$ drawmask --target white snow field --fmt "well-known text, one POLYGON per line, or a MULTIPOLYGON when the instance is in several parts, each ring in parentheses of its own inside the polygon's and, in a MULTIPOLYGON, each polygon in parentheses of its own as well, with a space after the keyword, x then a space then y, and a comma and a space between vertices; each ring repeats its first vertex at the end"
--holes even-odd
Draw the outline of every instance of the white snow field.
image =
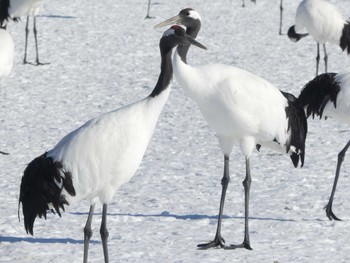
MULTIPOLYGON (((249 1, 243 9, 240 0, 224 0, 216 1, 194 0, 152 1, 151 14, 156 18, 145 20, 148 0, 108 0, 93 1, 46 0, 37 20, 40 60, 51 64, 43 66, 23 65, 25 19, 8 27, 15 41, 15 63, 12 72, 0 87, 0 150, 11 153, 0 157, 0 263, 55 262, 83 262, 83 231, 90 204, 84 200, 69 206, 60 218, 49 212, 47 220, 36 219, 33 237, 26 234, 22 221, 18 221, 18 203, 20 180, 27 163, 53 147, 65 135, 91 118, 143 98, 148 95, 156 83, 160 69, 159 40, 166 28, 154 30, 154 25, 177 14, 182 8, 191 7, 200 12, 203 21, 198 40, 207 47, 208 51, 190 48, 188 61, 192 66, 207 63, 223 63, 243 68, 266 79, 282 90, 298 95, 301 89, 315 74, 316 43, 310 36, 295 44, 288 39, 286 32, 294 22, 295 11, 300 1, 284 1, 283 36, 278 35, 279 11, 279 0, 258 0, 256 5, 249 1)), ((294 168, 289 157, 263 148, 251 156, 252 180, 250 211, 250 225, 252 252, 244 249, 228 250, 217 249, 197 250, 197 244, 212 240, 215 235, 223 169, 223 157, 214 133, 207 125, 194 102, 188 99, 174 78, 173 89, 161 115, 154 135, 139 169, 131 181, 118 190, 108 210, 109 248, 110 262, 295 262, 350 262, 350 162, 347 158, 343 165, 333 207, 335 214, 344 221, 329 221, 323 209, 330 195, 338 153, 350 138, 349 127, 332 120, 310 120, 304 169, 294 168)), ((231 182, 228 189, 222 234, 227 243, 241 243, 243 239, 244 221, 244 195, 242 181, 245 175, 245 163, 239 147, 235 147, 231 159, 231 182)), ((99 232, 102 206, 98 205, 93 221, 93 235, 89 253, 89 262, 104 262, 99 232)), ((329 60, 329 72, 339 72, 350 68, 350 59, 336 46, 328 44, 329 60)), ((346 17, 350 16, 349 0, 330 0, 346 17)), ((33 36, 30 34, 29 59, 34 62, 35 54, 33 36)), ((324 72, 323 60, 319 71, 324 72)))

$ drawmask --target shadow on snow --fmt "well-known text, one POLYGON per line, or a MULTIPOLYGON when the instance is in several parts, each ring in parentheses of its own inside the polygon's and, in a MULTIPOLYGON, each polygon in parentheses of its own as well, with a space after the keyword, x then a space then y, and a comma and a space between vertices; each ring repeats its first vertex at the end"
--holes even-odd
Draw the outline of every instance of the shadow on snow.
MULTIPOLYGON (((174 218, 180 220, 193 220, 214 219, 218 219, 218 215, 201 215, 197 214, 183 215, 179 215, 173 214, 167 211, 165 211, 159 214, 133 214, 127 213, 129 214, 121 213, 108 213, 108 215, 113 216, 119 216, 140 217, 165 217, 174 218)), ((249 217, 250 220, 274 221, 287 222, 294 222, 297 221, 293 219, 271 218, 253 217, 249 217)), ((244 217, 242 216, 231 216, 223 215, 223 219, 244 219, 244 217)), ((69 214, 78 215, 86 215, 87 217, 88 213, 86 212, 72 212, 69 214)), ((101 215, 101 213, 93 213, 96 215, 101 215)))
MULTIPOLYGON (((43 238, 23 237, 16 237, 4 236, 0 236, 0 244, 1 242, 14 243, 20 242, 37 243, 44 243, 48 244, 53 243, 57 243, 68 244, 66 243, 75 244, 82 244, 85 242, 82 240, 77 240, 69 238, 43 238)), ((101 242, 91 240, 90 243, 99 243, 101 242)))

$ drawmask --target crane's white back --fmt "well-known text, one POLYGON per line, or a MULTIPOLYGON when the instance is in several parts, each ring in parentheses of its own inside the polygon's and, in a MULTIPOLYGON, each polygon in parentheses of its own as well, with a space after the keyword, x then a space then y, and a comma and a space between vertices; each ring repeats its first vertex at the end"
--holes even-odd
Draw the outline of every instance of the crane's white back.
MULTIPOLYGON (((80 198, 86 198, 93 202, 99 201, 102 203, 109 203, 119 186, 128 181, 135 172, 141 161, 154 130, 159 115, 169 95, 170 90, 169 88, 154 98, 147 98, 101 116, 94 118, 76 130, 64 137, 48 154, 55 160, 60 160, 64 168, 74 173, 73 182, 75 186, 76 194, 80 198)), ((78 201, 66 194, 68 201, 72 202, 78 201)))

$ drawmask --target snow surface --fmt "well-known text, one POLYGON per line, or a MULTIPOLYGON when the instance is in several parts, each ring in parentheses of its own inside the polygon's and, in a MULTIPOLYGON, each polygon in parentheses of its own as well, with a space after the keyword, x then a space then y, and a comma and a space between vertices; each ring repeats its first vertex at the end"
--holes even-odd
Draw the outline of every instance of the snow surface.
MULTIPOLYGON (((204 24, 197 40, 208 47, 208 51, 191 48, 188 60, 191 65, 217 62, 241 67, 266 79, 281 89, 298 95, 302 87, 314 77, 316 45, 312 38, 306 38, 297 43, 291 42, 286 35, 278 36, 279 0, 258 0, 256 6, 249 0, 243 9, 239 0, 202 1, 194 0, 152 1, 151 14, 156 18, 146 20, 147 0, 108 0, 92 1, 46 0, 37 20, 38 24, 41 61, 52 64, 38 67, 22 64, 25 20, 9 26, 16 45, 15 65, 12 72, 0 87, 0 150, 11 152, 8 156, 0 155, 0 262, 81 262, 83 254, 83 230, 90 204, 85 200, 70 206, 61 218, 50 213, 47 220, 36 219, 34 237, 28 236, 17 216, 20 179, 27 163, 53 146, 65 135, 91 118, 147 96, 155 85, 159 73, 160 61, 158 42, 166 28, 154 30, 154 25, 176 14, 184 7, 192 7, 200 12, 204 24)), ((349 128, 332 120, 322 121, 310 120, 304 168, 295 169, 288 156, 277 154, 262 148, 260 153, 254 152, 252 159, 252 184, 250 214, 251 243, 253 251, 241 249, 226 251, 221 249, 197 250, 196 245, 213 239, 215 234, 223 168, 223 158, 213 131, 207 126, 194 102, 189 100, 175 80, 169 100, 162 113, 155 133, 140 168, 130 182, 120 188, 108 209, 109 247, 110 262, 350 262, 350 193, 349 160, 344 162, 334 203, 334 213, 344 220, 340 222, 329 221, 323 209, 328 200, 333 182, 337 155, 349 138, 349 128)), ((242 181, 245 173, 244 159, 237 146, 231 156, 231 180, 226 201, 223 236, 228 243, 241 243, 243 239, 244 220, 243 191, 242 181)), ((93 221, 94 234, 89 253, 89 262, 103 262, 103 255, 99 232, 101 213, 98 206, 93 221)), ((329 44, 329 71, 336 72, 349 68, 350 60, 338 47, 329 44)), ((295 12, 299 1, 284 1, 283 33, 294 23, 295 12)), ((330 0, 348 17, 350 13, 348 0, 330 0)), ((35 61, 33 40, 30 34, 30 60, 35 61)))

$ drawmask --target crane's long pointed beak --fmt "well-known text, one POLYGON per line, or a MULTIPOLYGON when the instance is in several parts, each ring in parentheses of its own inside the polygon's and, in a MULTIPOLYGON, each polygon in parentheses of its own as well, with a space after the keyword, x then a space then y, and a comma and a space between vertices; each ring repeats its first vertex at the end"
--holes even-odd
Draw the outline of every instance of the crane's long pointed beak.
POLYGON ((191 37, 187 35, 186 34, 185 39, 188 45, 189 44, 196 46, 205 50, 207 50, 207 48, 203 45, 191 37))
POLYGON ((170 25, 177 24, 180 22, 181 22, 181 18, 178 14, 177 16, 175 16, 160 23, 154 26, 154 29, 160 28, 166 26, 170 25))

